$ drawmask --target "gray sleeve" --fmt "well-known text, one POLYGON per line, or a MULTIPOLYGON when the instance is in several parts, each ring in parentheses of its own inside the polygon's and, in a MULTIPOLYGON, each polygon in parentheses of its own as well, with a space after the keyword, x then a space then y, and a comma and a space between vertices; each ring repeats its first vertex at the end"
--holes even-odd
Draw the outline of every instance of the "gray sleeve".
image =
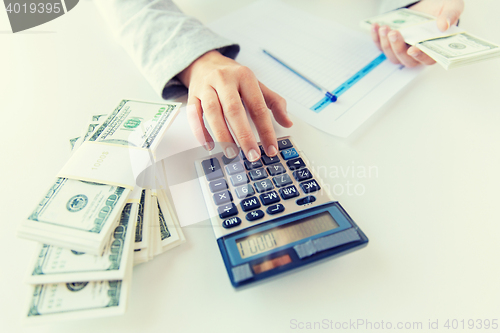
POLYGON ((420 1, 418 0, 383 0, 380 5, 379 12, 382 13, 390 11, 399 8, 407 7, 408 6, 416 3, 420 1))
POLYGON ((186 68, 195 60, 208 51, 217 49, 224 55, 231 58, 235 58, 239 51, 239 46, 233 42, 219 36, 210 30, 197 20, 182 13, 171 0, 99 0, 95 2, 102 15, 110 26, 114 35, 130 56, 157 93, 166 99, 175 97, 187 92, 187 88, 175 76, 186 68))

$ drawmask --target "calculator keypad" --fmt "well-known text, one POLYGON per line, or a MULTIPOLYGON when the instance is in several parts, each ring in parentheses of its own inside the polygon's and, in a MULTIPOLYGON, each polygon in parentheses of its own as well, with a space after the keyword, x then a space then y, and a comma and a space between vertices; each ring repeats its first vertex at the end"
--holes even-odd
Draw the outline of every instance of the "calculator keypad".
MULTIPOLYGON (((261 148, 262 155, 261 159, 253 162, 248 161, 243 153, 230 160, 221 155, 220 159, 213 157, 200 162, 213 198, 212 203, 216 206, 221 225, 227 230, 242 225, 242 219, 252 223, 258 223, 281 213, 292 213, 303 208, 299 208, 317 201, 315 195, 309 194, 321 190, 320 184, 314 179, 313 175, 300 155, 299 151, 288 138, 278 139, 279 152, 277 156, 268 157, 261 148)), ((320 202, 331 201, 328 197, 320 200, 320 202)))

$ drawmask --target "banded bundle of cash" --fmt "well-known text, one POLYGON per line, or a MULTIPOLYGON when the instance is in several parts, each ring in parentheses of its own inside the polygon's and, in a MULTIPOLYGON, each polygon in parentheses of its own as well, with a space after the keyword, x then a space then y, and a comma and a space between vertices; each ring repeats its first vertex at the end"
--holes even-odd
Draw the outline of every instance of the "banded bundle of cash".
MULTIPOLYGON (((58 178, 25 223, 19 227, 19 236, 40 241, 33 261, 29 266, 27 282, 32 285, 33 291, 30 297, 27 318, 33 321, 51 321, 55 320, 116 315, 124 313, 132 277, 132 269, 135 264, 145 262, 185 241, 174 209, 162 185, 160 190, 136 187, 132 189, 106 184, 63 178, 58 178)), ((88 141, 104 142, 119 145, 154 148, 179 110, 179 104, 158 104, 124 100, 110 115, 95 115, 79 137, 70 140, 72 149, 76 150, 88 141), (129 135, 135 131, 141 135, 129 135), (140 127, 141 122, 148 125, 140 127)))
POLYGON ((407 9, 400 9, 365 20, 361 21, 361 27, 365 29, 370 29, 372 24, 376 23, 380 26, 388 26, 393 30, 398 30, 401 34, 407 44, 414 45, 433 59, 444 68, 448 69, 479 62, 500 56, 500 46, 475 36, 456 26, 452 26, 446 32, 441 32, 437 27, 436 18, 432 16, 419 12, 407 9))

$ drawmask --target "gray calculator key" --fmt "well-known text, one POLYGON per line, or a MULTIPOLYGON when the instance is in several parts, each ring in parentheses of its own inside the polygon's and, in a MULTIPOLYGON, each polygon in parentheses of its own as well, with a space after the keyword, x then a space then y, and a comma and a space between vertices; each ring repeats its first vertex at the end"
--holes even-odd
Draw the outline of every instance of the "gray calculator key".
POLYGON ((244 212, 248 212, 248 211, 256 209, 261 207, 261 205, 257 197, 251 197, 246 199, 245 199, 240 202, 241 207, 244 212))
POLYGON ((260 180, 265 178, 268 176, 267 173, 264 168, 259 168, 261 169, 251 170, 249 173, 251 180, 254 181, 260 180))
POLYGON ((246 173, 243 173, 239 174, 230 176, 231 182, 233 185, 234 186, 238 186, 249 183, 249 181, 248 177, 246 173))
POLYGON ((221 219, 225 219, 238 214, 238 211, 234 203, 228 203, 230 204, 225 204, 227 205, 217 207, 218 212, 219 216, 221 219))
POLYGON ((271 191, 273 192, 270 192, 263 194, 260 195, 260 199, 263 204, 267 206, 268 205, 279 202, 280 200, 280 199, 276 191, 271 191))
POLYGON ((285 200, 298 196, 300 194, 296 187, 294 185, 283 188, 282 187, 279 191, 281 195, 281 197, 285 200))
POLYGON ((219 179, 209 183, 209 186, 212 193, 213 193, 220 191, 225 190, 229 187, 228 186, 225 180, 225 179, 219 179))
POLYGON ((285 207, 281 204, 274 204, 276 205, 269 206, 266 211, 268 214, 272 215, 280 213, 284 211, 285 209, 285 207))
POLYGON ((232 196, 230 192, 226 190, 225 191, 217 193, 216 192, 213 196, 215 204, 218 206, 232 201, 232 196))
POLYGON ((281 187, 289 185, 293 183, 293 182, 289 175, 287 174, 283 174, 273 178, 274 184, 275 182, 276 187, 281 187))
POLYGON ((301 158, 297 158, 292 160, 287 161, 287 163, 288 167, 292 170, 300 169, 306 166, 305 165, 305 164, 301 158))
POLYGON ((208 181, 211 181, 223 177, 223 175, 219 161, 216 158, 213 158, 202 161, 202 166, 205 174, 208 181))
POLYGON ((224 163, 226 165, 240 161, 241 161, 240 156, 238 155, 235 157, 231 159, 227 158, 224 154, 222 157, 223 164, 224 163))
POLYGON ((280 150, 287 149, 293 147, 293 146, 290 140, 288 139, 282 139, 277 141, 279 149, 280 150))
POLYGON ((262 160, 265 165, 270 165, 276 163, 278 163, 280 160, 278 156, 270 157, 266 155, 262 155, 262 160))
POLYGON ((245 170, 243 164, 240 162, 236 162, 230 164, 225 167, 226 168, 226 172, 230 175, 232 175, 244 172, 245 170))
POLYGON ((254 161, 256 162, 251 162, 248 160, 247 160, 243 163, 245 163, 245 168, 246 166, 247 170, 251 170, 261 168, 263 166, 261 161, 260 160, 254 161))
POLYGON ((272 183, 269 179, 264 179, 264 180, 253 183, 258 193, 262 193, 273 189, 274 187, 272 183))
POLYGON ((300 186, 305 193, 309 193, 317 191, 321 189, 320 187, 314 179, 311 179, 311 180, 300 183, 300 186))
POLYGON ((238 187, 235 189, 237 197, 240 199, 242 199, 251 196, 255 194, 255 192, 251 184, 247 184, 240 187, 238 187))
POLYGON ((286 170, 281 163, 279 163, 267 167, 267 169, 269 173, 271 176, 275 176, 286 172, 286 170))
POLYGON ((306 168, 299 170, 293 172, 293 175, 298 182, 303 181, 312 178, 312 175, 310 171, 306 168))

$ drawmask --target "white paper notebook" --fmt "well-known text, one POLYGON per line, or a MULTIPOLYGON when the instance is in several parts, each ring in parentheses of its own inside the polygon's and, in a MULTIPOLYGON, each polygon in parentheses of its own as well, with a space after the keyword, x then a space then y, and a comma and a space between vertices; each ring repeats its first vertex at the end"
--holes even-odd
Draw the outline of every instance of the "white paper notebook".
POLYGON ((241 48, 237 61, 253 70, 259 80, 286 99, 289 112, 321 130, 339 137, 347 137, 420 72, 421 68, 411 69, 391 64, 372 42, 370 37, 361 32, 351 30, 343 26, 298 10, 284 4, 277 0, 263 0, 236 11, 210 24, 209 27, 219 34, 240 44, 241 48), (331 92, 337 92, 338 100, 334 103, 324 103, 326 100, 321 92, 263 52, 263 48, 268 51, 297 71, 331 92))

